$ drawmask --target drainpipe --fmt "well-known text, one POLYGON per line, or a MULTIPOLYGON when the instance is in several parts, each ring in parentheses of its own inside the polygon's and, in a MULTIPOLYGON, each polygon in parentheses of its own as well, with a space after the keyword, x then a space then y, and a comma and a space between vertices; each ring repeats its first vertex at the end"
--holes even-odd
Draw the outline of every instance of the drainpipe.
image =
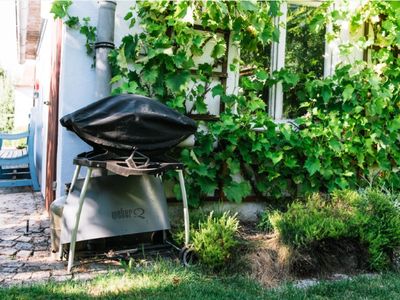
POLYGON ((106 0, 100 0, 99 4, 97 30, 97 40, 95 44, 96 58, 96 65, 95 69, 96 75, 96 84, 95 95, 96 99, 104 98, 110 95, 111 91, 111 86, 110 82, 111 78, 111 67, 108 61, 108 56, 111 50, 114 49, 114 29, 115 17, 116 1, 106 0))

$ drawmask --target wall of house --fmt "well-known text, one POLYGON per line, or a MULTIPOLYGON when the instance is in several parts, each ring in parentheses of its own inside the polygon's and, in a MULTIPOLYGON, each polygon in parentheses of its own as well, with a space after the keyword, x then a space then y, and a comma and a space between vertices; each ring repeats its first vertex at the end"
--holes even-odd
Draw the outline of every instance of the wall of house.
MULTIPOLYGON (((77 30, 69 29, 64 25, 63 29, 59 97, 59 118, 97 100, 94 95, 95 81, 95 72, 92 66, 93 58, 86 54, 85 39, 77 30)), ((51 61, 52 37, 54 26, 53 17, 47 13, 51 7, 47 6, 41 16, 47 19, 46 26, 43 33, 37 59, 37 78, 40 85, 38 98, 35 105, 36 135, 36 159, 41 187, 43 194, 45 189, 46 166, 48 107, 45 103, 48 99, 51 69, 51 61)), ((65 184, 70 182, 75 167, 72 163, 73 158, 78 154, 90 150, 89 146, 78 138, 74 133, 69 132, 59 125, 58 138, 57 171, 57 177, 56 198, 64 193, 65 184)), ((130 32, 140 32, 138 21, 133 28, 129 29, 128 24, 124 19, 126 13, 133 4, 132 1, 117 0, 115 23, 115 43, 118 47, 122 38, 130 32)), ((96 26, 97 22, 98 5, 96 0, 74 1, 69 11, 70 15, 77 16, 81 19, 85 17, 90 17, 90 23, 96 26)), ((227 87, 229 92, 237 92, 238 75, 228 71, 227 87)), ((228 60, 230 64, 238 54, 237 48, 231 44, 228 60)), ((218 101, 207 99, 211 106, 209 111, 218 114, 218 101)), ((200 59, 207 60, 210 58, 204 57, 200 59)))
POLYGON ((54 28, 54 19, 49 15, 48 10, 44 9, 43 8, 42 17, 44 19, 42 35, 38 47, 38 53, 36 59, 36 82, 38 85, 38 89, 32 114, 32 119, 35 130, 35 155, 36 165, 39 183, 41 187, 41 191, 44 195, 46 178, 46 165, 47 143, 47 135, 48 113, 49 108, 47 104, 49 99, 50 91, 51 65, 52 40, 54 28))
MULTIPOLYGON (((93 62, 93 58, 86 54, 85 43, 85 39, 78 31, 67 28, 64 25, 62 48, 61 70, 59 98, 59 118, 72 112, 97 100, 94 95, 95 83, 95 72, 92 66, 93 62)), ((64 193, 65 184, 71 181, 72 175, 75 167, 72 163, 73 158, 78 154, 82 152, 89 151, 91 148, 74 134, 59 125, 58 146, 57 184, 56 195, 57 198, 64 193)), ((75 1, 70 8, 70 14, 81 18, 90 16, 91 24, 96 25, 97 21, 98 6, 97 1, 75 1)), ((115 39, 116 45, 119 45, 121 38, 130 31, 123 19, 125 13, 132 5, 132 1, 117 1, 116 14, 115 39)))

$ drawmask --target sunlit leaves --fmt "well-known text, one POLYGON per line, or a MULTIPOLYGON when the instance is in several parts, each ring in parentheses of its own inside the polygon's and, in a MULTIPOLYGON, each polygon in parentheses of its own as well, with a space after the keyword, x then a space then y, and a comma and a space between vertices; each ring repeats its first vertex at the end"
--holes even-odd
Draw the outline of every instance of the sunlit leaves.
POLYGON ((347 84, 342 94, 344 102, 345 101, 351 99, 352 96, 354 91, 354 87, 350 84, 347 84))
POLYGON ((224 40, 223 39, 219 39, 215 45, 211 53, 211 57, 215 59, 218 59, 226 55, 226 44, 224 40))
POLYGON ((171 91, 175 93, 179 92, 183 90, 187 84, 190 78, 190 72, 186 70, 184 71, 168 74, 166 77, 166 85, 171 91))
POLYGON ((240 10, 249 11, 257 11, 259 8, 257 4, 257 1, 253 0, 245 0, 243 1, 239 1, 238 3, 238 7, 240 10))
POLYGON ((72 0, 56 0, 58 1, 53 1, 50 11, 54 16, 54 19, 59 18, 63 19, 64 17, 68 16, 68 10, 69 8, 72 4, 72 0))
POLYGON ((246 196, 250 195, 251 191, 251 187, 248 181, 237 182, 233 181, 228 184, 225 185, 223 189, 225 195, 228 200, 236 202, 241 202, 246 196))

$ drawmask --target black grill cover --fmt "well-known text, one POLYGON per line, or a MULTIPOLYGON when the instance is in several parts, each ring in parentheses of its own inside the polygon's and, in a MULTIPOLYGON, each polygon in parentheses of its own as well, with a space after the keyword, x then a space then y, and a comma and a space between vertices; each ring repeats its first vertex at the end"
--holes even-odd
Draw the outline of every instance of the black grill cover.
POLYGON ((74 132, 82 139, 96 149, 108 150, 119 155, 130 155, 134 148, 143 153, 162 153, 170 149, 178 144, 196 131, 197 127, 196 123, 191 119, 171 109, 159 102, 143 96, 130 94, 121 94, 123 95, 112 96, 102 99, 63 117, 60 121, 63 126, 74 132))

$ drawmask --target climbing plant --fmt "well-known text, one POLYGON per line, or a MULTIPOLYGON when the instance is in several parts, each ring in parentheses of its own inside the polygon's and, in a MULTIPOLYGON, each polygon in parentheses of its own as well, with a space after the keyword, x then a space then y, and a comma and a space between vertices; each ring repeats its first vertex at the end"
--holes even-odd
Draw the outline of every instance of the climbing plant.
POLYGON ((208 94, 224 103, 224 111, 212 122, 198 121, 202 128, 197 134, 195 148, 174 151, 187 164, 189 198, 192 205, 198 205, 205 196, 212 196, 238 202, 252 194, 262 197, 300 196, 315 191, 330 191, 334 189, 353 188, 379 181, 394 188, 399 186, 400 149, 398 144, 400 124, 398 34, 400 30, 400 11, 397 3, 392 1, 366 1, 356 9, 350 10, 351 1, 333 9, 329 8, 332 1, 327 1, 305 18, 302 25, 317 32, 329 24, 334 29, 325 36, 329 42, 339 38, 341 29, 348 23, 353 33, 359 32, 366 23, 372 28, 371 35, 361 37, 352 43, 342 43, 339 48, 344 59, 332 77, 305 76, 306 71, 298 69, 284 69, 271 73, 259 60, 272 42, 278 40, 279 32, 272 19, 280 14, 278 1, 220 1, 137 1, 135 6, 126 13, 125 19, 131 28, 139 29, 123 38, 120 47, 111 53, 110 58, 114 73, 114 93, 137 93, 155 98, 184 113, 205 114, 210 110, 205 100, 208 94), (284 91, 297 96, 302 104, 302 116, 296 119, 298 126, 277 124, 267 115, 267 106, 263 98, 267 89, 278 82, 282 82, 284 91), (252 73, 241 80, 241 90, 235 94, 227 94, 223 84, 214 84, 213 71, 223 64, 227 53, 225 35, 228 31, 231 44, 240 48, 244 59, 232 61, 227 68, 237 73, 243 64, 252 65, 252 73), (371 52, 370 61, 346 64, 347 58, 355 48, 371 52), (197 58, 203 56, 208 50, 210 54, 210 61, 199 63, 197 58))
POLYGON ((53 2, 50 12, 54 15, 54 18, 58 18, 63 19, 65 24, 70 28, 78 30, 81 34, 85 36, 86 40, 85 47, 86 45, 86 51, 89 56, 94 52, 94 44, 96 40, 96 27, 91 25, 90 24, 90 18, 86 17, 82 18, 82 22, 77 16, 71 16, 68 11, 73 2, 72 0, 57 0, 53 2))
POLYGON ((13 87, 5 71, 0 68, 0 132, 9 132, 13 129, 14 123, 14 92, 13 87))

